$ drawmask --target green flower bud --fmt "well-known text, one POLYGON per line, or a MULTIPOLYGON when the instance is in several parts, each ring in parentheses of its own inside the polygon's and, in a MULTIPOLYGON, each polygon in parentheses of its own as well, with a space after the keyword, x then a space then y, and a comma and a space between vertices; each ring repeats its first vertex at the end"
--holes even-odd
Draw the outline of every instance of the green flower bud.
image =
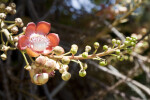
POLYGON ((124 60, 124 56, 121 56, 120 61, 123 61, 124 60))
POLYGON ((70 63, 70 58, 65 56, 63 56, 62 61, 62 63, 66 65, 70 63))
POLYGON ((118 55, 120 54, 120 50, 118 48, 116 51, 117 56, 118 55))
POLYGON ((112 39, 112 44, 115 44, 117 40, 116 39, 112 39))
POLYGON ((59 70, 60 73, 62 73, 66 71, 68 71, 69 67, 68 65, 63 65, 59 70))
POLYGON ((94 48, 97 49, 99 48, 100 44, 97 42, 94 43, 94 48))
POLYGON ((126 37, 126 41, 130 41, 132 39, 130 37, 126 37))
POLYGON ((82 53, 82 57, 85 58, 89 57, 88 56, 88 54, 89 53, 86 52, 82 53))
POLYGON ((103 48, 104 51, 108 50, 108 46, 106 45, 104 45, 103 48))
POLYGON ((71 47, 70 53, 71 52, 74 56, 76 54, 78 50, 78 46, 75 44, 74 43, 71 47))
POLYGON ((135 46, 136 44, 133 42, 131 42, 131 46, 135 46))
POLYGON ((105 61, 100 61, 99 64, 101 66, 106 66, 107 64, 107 62, 105 61))
POLYGON ((115 42, 119 45, 122 43, 120 42, 122 41, 118 40, 115 42))
POLYGON ((64 49, 60 46, 56 46, 56 48, 55 46, 53 50, 56 55, 60 55, 64 54, 64 49))
POLYGON ((81 69, 79 72, 79 76, 81 77, 85 77, 86 75, 86 71, 81 69))
POLYGON ((83 68, 85 71, 88 67, 86 63, 83 63, 83 68))
POLYGON ((61 76, 64 81, 66 81, 70 79, 71 78, 71 74, 69 72, 65 71, 66 72, 63 72, 62 76, 61 76))
POLYGON ((24 68, 29 71, 31 70, 31 66, 30 65, 26 65, 24 68))
POLYGON ((91 51, 91 46, 87 45, 85 48, 85 52, 87 52, 91 51))
POLYGON ((129 41, 125 41, 124 43, 127 47, 128 45, 129 47, 130 43, 129 41))

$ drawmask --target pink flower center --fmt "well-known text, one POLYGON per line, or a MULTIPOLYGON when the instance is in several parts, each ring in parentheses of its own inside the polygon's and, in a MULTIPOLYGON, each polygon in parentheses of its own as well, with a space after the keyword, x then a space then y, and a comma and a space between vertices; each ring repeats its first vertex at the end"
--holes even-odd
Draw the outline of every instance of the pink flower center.
POLYGON ((48 47, 50 43, 48 38, 43 35, 37 34, 32 34, 30 37, 29 42, 30 40, 30 46, 33 50, 38 51, 39 51, 39 52, 44 50, 48 47))

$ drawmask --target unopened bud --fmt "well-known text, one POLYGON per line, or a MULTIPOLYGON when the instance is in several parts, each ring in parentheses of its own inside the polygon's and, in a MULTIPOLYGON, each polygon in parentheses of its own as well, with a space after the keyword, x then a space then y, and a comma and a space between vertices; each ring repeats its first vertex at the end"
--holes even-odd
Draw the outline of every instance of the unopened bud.
POLYGON ((55 46, 53 50, 56 55, 60 55, 64 54, 64 49, 60 46, 56 46, 56 48, 55 46))
POLYGON ((11 3, 8 5, 14 9, 16 8, 16 4, 15 3, 11 3))
POLYGON ((19 39, 18 36, 14 36, 13 39, 14 42, 18 42, 19 39))
POLYGON ((26 28, 27 27, 23 27, 23 32, 25 32, 26 28))
POLYGON ((116 39, 112 39, 112 44, 115 44, 116 43, 116 39))
POLYGON ((94 43, 94 48, 97 49, 99 48, 100 44, 97 42, 94 43))
POLYGON ((106 45, 104 45, 103 48, 104 51, 108 50, 108 46, 106 45))
POLYGON ((71 74, 69 72, 65 71, 66 72, 63 72, 62 76, 61 76, 64 81, 66 81, 70 79, 71 78, 71 74))
POLYGON ((89 57, 88 56, 88 52, 84 52, 83 54, 82 52, 82 57, 85 58, 89 57))
POLYGON ((87 45, 85 48, 85 52, 87 52, 91 51, 91 46, 87 45))
POLYGON ((71 52, 74 56, 76 54, 78 50, 78 46, 75 44, 74 43, 71 47, 70 53, 71 52))
POLYGON ((6 18, 6 14, 4 13, 0 13, 0 19, 5 19, 6 18))
POLYGON ((66 65, 70 63, 70 58, 65 56, 62 58, 62 63, 66 65))
POLYGON ((8 14, 9 13, 12 11, 12 7, 8 6, 5 8, 5 10, 8 14))
POLYGON ((2 61, 3 60, 6 60, 7 58, 7 56, 4 52, 1 56, 2 61))
POLYGON ((40 66, 45 64, 46 62, 46 57, 44 56, 40 56, 36 58, 35 63, 37 66, 40 66))
POLYGON ((80 70, 79 72, 79 76, 82 77, 86 76, 86 71, 84 70, 80 70))
POLYGON ((105 61, 100 61, 99 64, 101 66, 106 66, 107 64, 107 62, 105 61))
POLYGON ((83 68, 85 71, 88 67, 89 66, 85 63, 83 63, 83 68))
POLYGON ((14 34, 17 34, 18 30, 18 28, 19 27, 16 26, 12 27, 10 31, 14 34))
POLYGON ((16 14, 16 10, 14 9, 9 13, 13 15, 16 14))
POLYGON ((120 50, 118 48, 116 51, 117 56, 118 55, 120 54, 120 50))
POLYGON ((122 41, 118 40, 115 42, 119 45, 122 43, 120 42, 122 41))
POLYGON ((68 65, 63 65, 59 70, 60 73, 62 73, 66 71, 68 71, 69 67, 68 65))
POLYGON ((47 60, 45 64, 44 64, 46 68, 54 70, 56 67, 56 61, 55 61, 51 59, 47 60))
POLYGON ((22 26, 23 22, 21 18, 16 18, 15 20, 15 24, 20 27, 22 26))
POLYGON ((29 71, 30 69, 31 71, 31 66, 30 65, 26 65, 24 68, 29 71))
POLYGON ((48 81, 49 77, 48 73, 42 73, 38 74, 35 74, 33 77, 33 82, 37 85, 42 85, 46 83, 48 81))
POLYGON ((0 10, 1 10, 5 9, 6 5, 4 3, 0 3, 0 10))

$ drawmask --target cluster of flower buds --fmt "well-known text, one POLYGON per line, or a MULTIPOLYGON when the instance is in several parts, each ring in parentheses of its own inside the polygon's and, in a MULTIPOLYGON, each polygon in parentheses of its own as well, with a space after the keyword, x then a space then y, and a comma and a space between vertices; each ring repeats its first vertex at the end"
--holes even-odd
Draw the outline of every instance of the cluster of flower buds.
POLYGON ((57 69, 56 65, 57 67, 56 61, 48 58, 49 57, 42 56, 37 57, 35 60, 36 61, 32 63, 31 66, 25 66, 25 70, 26 69, 28 70, 30 74, 31 80, 34 84, 41 85, 45 84, 48 80, 50 78, 48 77, 53 77, 55 74, 55 70, 57 69))

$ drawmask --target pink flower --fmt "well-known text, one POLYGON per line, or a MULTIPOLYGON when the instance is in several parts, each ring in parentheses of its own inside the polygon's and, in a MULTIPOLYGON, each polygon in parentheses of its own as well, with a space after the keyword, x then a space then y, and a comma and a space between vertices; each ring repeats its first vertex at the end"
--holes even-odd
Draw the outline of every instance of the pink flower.
POLYGON ((32 57, 36 57, 40 55, 41 54, 46 55, 50 53, 52 51, 53 47, 57 46, 58 45, 60 40, 59 41, 59 36, 57 34, 53 33, 48 34, 50 30, 51 26, 50 23, 43 21, 42 21, 38 23, 37 26, 32 22, 28 23, 25 33, 25 35, 20 36, 18 42, 18 49, 22 50, 26 50, 27 54, 32 57))

